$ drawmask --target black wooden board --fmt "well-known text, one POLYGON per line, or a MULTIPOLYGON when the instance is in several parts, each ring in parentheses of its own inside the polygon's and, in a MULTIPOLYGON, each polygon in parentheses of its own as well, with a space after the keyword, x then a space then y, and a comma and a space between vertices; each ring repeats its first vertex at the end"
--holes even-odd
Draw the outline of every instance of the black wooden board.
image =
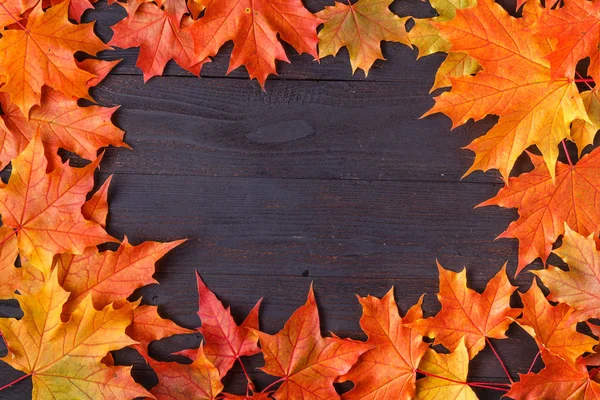
MULTIPOLYGON (((139 290, 145 303, 159 305, 162 314, 191 329, 198 326, 194 271, 198 271, 221 300, 230 305, 236 318, 243 318, 259 298, 264 297, 261 320, 263 329, 274 334, 304 301, 310 284, 314 283, 321 312, 323 330, 358 339, 365 338, 359 327, 360 308, 354 294, 382 296, 392 285, 403 313, 426 292, 425 309, 428 316, 440 309, 435 296, 438 284, 436 262, 456 271, 467 265, 472 287, 480 290, 506 261, 511 277, 516 268, 517 242, 509 240, 494 240, 516 216, 515 210, 473 207, 494 195, 502 185, 497 173, 477 173, 460 180, 472 160, 472 152, 460 149, 492 126, 494 117, 450 131, 450 119, 440 115, 418 119, 433 103, 429 90, 442 56, 436 55, 417 61, 414 50, 399 44, 384 43, 385 61, 378 61, 366 80, 361 72, 352 76, 346 51, 317 63, 308 56, 291 54, 292 64, 279 64, 280 75, 269 80, 265 92, 240 69, 225 77, 230 45, 205 68, 202 78, 194 77, 171 62, 164 74, 145 83, 135 65, 137 50, 118 50, 102 53, 102 59, 124 59, 93 95, 103 105, 122 105, 113 120, 127 132, 126 140, 135 150, 107 149, 98 177, 99 182, 114 174, 110 198, 109 232, 121 239, 126 234, 131 241, 190 239, 159 262, 156 278, 162 283, 139 290)), ((527 370, 536 352, 533 341, 514 325, 510 340, 494 341, 513 375, 527 370)), ((471 378, 502 382, 507 378, 488 349, 472 362, 471 378)), ((125 15, 120 8, 101 3, 85 17, 98 20, 96 29, 105 41, 112 35, 109 27, 125 15)), ((199 343, 198 335, 170 339, 152 347, 159 359, 170 359, 169 353, 199 343)), ((430 6, 418 0, 396 1, 392 7, 399 15, 433 16, 430 6)), ((125 351, 117 360, 136 363, 135 377, 150 386, 156 379, 136 355, 125 351)), ((0 393, 0 399, 27 399, 32 385, 24 381, 0 393)), ((236 367, 226 382, 228 390, 241 393, 245 390, 242 372, 236 367)), ((256 357, 248 364, 260 387, 271 381, 256 370, 262 362, 256 357)), ((0 385, 20 375, 4 364, 0 368, 0 385)), ((0 315, 19 315, 15 302, 1 303, 0 315)), ((314 12, 334 1, 312 0, 305 3, 314 12)), ((515 282, 526 288, 532 278, 524 272, 515 282)), ((482 399, 499 399, 499 394, 479 390, 482 399)), ((524 159, 519 168, 529 167, 524 159)))

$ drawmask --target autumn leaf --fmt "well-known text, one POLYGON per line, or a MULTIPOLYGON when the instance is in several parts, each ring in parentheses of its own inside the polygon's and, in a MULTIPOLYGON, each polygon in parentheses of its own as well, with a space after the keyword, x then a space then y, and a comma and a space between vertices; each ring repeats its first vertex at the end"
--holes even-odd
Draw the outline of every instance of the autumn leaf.
POLYGON ((422 298, 401 318, 391 289, 382 299, 370 296, 358 298, 363 308, 363 313, 360 323, 363 330, 368 336, 367 344, 371 345, 375 348, 364 353, 346 375, 342 376, 339 381, 351 381, 355 384, 353 389, 342 395, 342 400, 371 399, 387 397, 399 400, 410 399, 415 396, 416 369, 429 345, 422 340, 422 335, 406 325, 422 318, 422 298))
POLYGON ((110 351, 121 349, 134 343, 125 333, 125 329, 132 322, 132 307, 129 306, 116 310, 110 305, 99 311, 94 310, 90 296, 83 300, 66 322, 61 322, 62 308, 70 295, 58 283, 57 274, 55 271, 38 293, 16 296, 24 314, 21 320, 0 318, 0 329, 6 342, 9 352, 2 360, 14 368, 32 376, 33 386, 32 399, 74 399, 84 397, 98 399, 130 399, 149 396, 148 392, 134 382, 130 375, 130 367, 108 367, 101 363, 101 359, 110 351))
POLYGON ((106 228, 106 222, 109 210, 107 198, 108 196, 108 191, 112 178, 112 174, 93 195, 90 199, 86 201, 82 207, 82 214, 85 219, 95 222, 104 228, 106 228))
POLYGON ((469 361, 469 354, 464 342, 462 337, 451 354, 441 354, 432 349, 428 349, 422 359, 419 366, 419 370, 429 376, 418 380, 416 386, 417 394, 416 399, 421 400, 455 399, 466 400, 477 400, 477 396, 466 382, 468 373, 469 361))
POLYGON ((74 20, 80 23, 83 13, 89 9, 93 9, 93 3, 97 2, 97 0, 68 0, 70 1, 62 0, 42 0, 42 5, 44 9, 49 7, 54 6, 64 2, 69 2, 69 10, 68 14, 70 19, 74 20))
POLYGON ((596 187, 596 182, 600 182, 600 150, 596 149, 582 158, 572 167, 562 163, 557 164, 555 183, 541 157, 531 154, 529 156, 534 166, 533 171, 509 178, 508 185, 502 188, 495 197, 480 204, 479 206, 496 205, 507 208, 518 208, 519 219, 511 224, 498 238, 515 238, 519 240, 519 252, 517 274, 538 257, 545 263, 551 252, 553 243, 565 232, 565 223, 584 235, 600 231, 600 188, 596 187))
POLYGON ((485 347, 487 338, 501 339, 506 338, 505 333, 514 318, 520 314, 522 310, 510 308, 510 297, 516 288, 511 285, 506 274, 506 265, 487 284, 485 291, 481 294, 467 287, 466 268, 458 273, 444 269, 438 262, 438 269, 440 277, 440 286, 438 298, 442 306, 441 311, 435 316, 413 322, 410 326, 424 335, 435 339, 434 344, 441 344, 453 352, 464 338, 464 343, 471 359, 485 347))
POLYGON ((362 354, 371 349, 371 345, 360 342, 334 337, 322 338, 320 331, 320 324, 316 300, 311 286, 305 305, 296 310, 279 333, 272 335, 261 332, 257 332, 265 360, 265 366, 261 368, 267 374, 281 378, 281 386, 274 392, 273 397, 278 400, 311 399, 340 399, 333 385, 335 380, 348 372, 362 354))
POLYGON ((587 73, 600 80, 600 67, 598 49, 600 42, 600 5, 596 2, 592 2, 584 0, 567 0, 561 8, 548 10, 539 21, 536 31, 556 40, 556 47, 547 57, 551 64, 552 78, 556 79, 564 76, 569 77, 574 77, 577 63, 588 56, 591 62, 587 73))
POLYGON ((595 136, 600 128, 600 99, 599 92, 600 88, 596 87, 594 89, 581 92, 581 96, 588 115, 589 121, 575 120, 572 125, 571 132, 571 138, 577 145, 580 157, 585 148, 589 145, 593 144, 595 136))
POLYGON ((363 70, 367 76, 370 68, 377 59, 384 59, 380 46, 381 40, 397 42, 410 45, 405 27, 408 17, 401 18, 390 11, 389 7, 393 0, 360 0, 355 3, 347 3, 335 2, 335 6, 329 6, 315 15, 326 22, 318 34, 319 42, 319 57, 323 58, 330 55, 335 56, 343 45, 348 48, 353 74, 358 67, 363 70))
POLYGON ((566 226, 562 244, 555 252, 560 257, 568 264, 570 270, 566 271, 551 265, 547 269, 530 271, 541 278, 542 282, 550 289, 549 299, 568 304, 576 310, 571 318, 581 322, 587 319, 600 317, 600 255, 596 248, 593 233, 587 237, 583 236, 566 226))
POLYGON ((4 144, 0 153, 0 168, 2 168, 25 149, 39 128, 49 164, 50 171, 63 163, 57 152, 61 148, 77 154, 85 159, 94 160, 97 156, 98 150, 109 145, 130 148, 123 141, 124 132, 111 122, 111 118, 118 107, 111 108, 96 106, 80 107, 76 99, 71 98, 56 90, 44 88, 41 98, 41 106, 34 106, 31 110, 28 119, 23 115, 18 106, 10 101, 10 97, 5 93, 0 93, 0 103, 3 113, 2 118, 7 131, 4 144))
POLYGON ((574 310, 566 304, 551 305, 547 300, 534 279, 531 288, 524 294, 520 294, 523 304, 523 315, 515 321, 535 339, 539 347, 542 347, 554 355, 563 358, 566 362, 574 363, 583 353, 591 352, 597 340, 576 331, 576 321, 572 321, 571 317, 574 310))
POLYGON ((96 76, 87 82, 88 89, 89 88, 96 86, 104 79, 121 60, 121 59, 110 61, 99 60, 99 59, 88 58, 82 61, 76 61, 77 65, 80 69, 84 70, 96 76))
MULTIPOLYGON (((456 10, 472 7, 477 4, 476 0, 430 0, 429 3, 433 9, 437 12, 438 16, 431 18, 419 19, 421 18, 413 18, 414 26, 408 34, 410 43, 418 49, 418 58, 440 52, 444 52, 449 53, 448 56, 456 57, 459 53, 450 52, 451 47, 451 43, 441 36, 439 30, 435 27, 434 23, 453 19, 456 15, 456 10)), ((470 73, 476 73, 478 65, 474 60, 467 56, 469 60, 467 64, 474 65, 470 73)), ((460 74, 453 74, 449 72, 449 76, 464 76, 460 74)), ((464 57, 467 53, 462 53, 464 57)))
POLYGON ((273 0, 208 0, 203 2, 205 7, 204 16, 193 23, 187 30, 193 37, 197 63, 216 55, 221 47, 228 41, 234 41, 234 46, 229 65, 228 73, 243 65, 245 65, 251 79, 256 78, 263 88, 268 75, 276 73, 275 61, 279 60, 289 62, 284 49, 278 38, 288 43, 299 53, 308 53, 317 59, 317 26, 323 22, 307 10, 300 0, 288 0, 284 2, 273 0))
POLYGON ((65 164, 61 165, 47 175, 47 162, 39 132, 27 147, 12 163, 12 172, 7 186, 0 190, 0 212, 3 224, 16 230, 20 252, 36 267, 48 277, 54 255, 62 253, 81 254, 88 247, 115 240, 98 224, 85 219, 81 212, 87 193, 93 188, 93 174, 99 163, 100 157, 84 168, 72 168, 65 164))
POLYGON ((437 97, 435 106, 426 115, 441 112, 452 118, 453 127, 463 124, 470 119, 479 120, 488 115, 500 115, 498 122, 486 135, 474 140, 466 147, 475 152, 475 160, 466 175, 476 170, 498 169, 506 181, 516 161, 528 146, 536 145, 541 152, 550 174, 554 179, 560 141, 570 138, 570 124, 576 119, 588 121, 584 105, 575 83, 565 77, 555 79, 551 77, 550 64, 545 57, 552 51, 551 42, 541 35, 534 35, 524 19, 511 17, 503 8, 492 0, 482 0, 474 7, 456 11, 456 17, 451 20, 433 23, 443 37, 452 44, 452 51, 466 53, 480 64, 483 69, 474 76, 448 77, 452 85, 452 90, 437 97))
POLYGON ((20 268, 16 268, 15 263, 17 259, 19 251, 18 252, 17 238, 13 229, 6 226, 0 226, 0 276, 2 276, 2 280, 0 282, 0 300, 5 300, 14 298, 14 293, 22 277, 22 272, 20 268))
MULTIPOLYGON (((162 74, 168 61, 172 59, 180 66, 196 75, 199 75, 202 64, 208 60, 195 61, 194 45, 192 37, 188 31, 181 29, 181 17, 177 18, 170 17, 169 12, 152 3, 139 4, 139 0, 128 0, 137 4, 133 6, 123 6, 131 14, 112 27, 114 35, 109 44, 123 48, 140 47, 140 51, 136 65, 144 72, 144 82, 155 76, 162 74)), ((175 1, 169 0, 168 5, 175 1)))
POLYGON ((600 385, 596 376, 595 372, 591 376, 584 363, 569 363, 560 357, 552 355, 548 350, 542 349, 541 352, 545 367, 541 372, 537 373, 520 374, 520 381, 514 383, 506 396, 518 400, 561 399, 594 400, 600 398, 600 385))
POLYGON ((148 356, 148 347, 151 342, 174 336, 172 335, 190 334, 195 332, 179 326, 170 320, 162 318, 158 313, 158 307, 145 305, 136 308, 133 313, 133 319, 131 324, 126 331, 127 335, 138 343, 132 346, 145 356, 148 356))
POLYGON ((219 370, 220 376, 224 377, 238 359, 243 356, 250 356, 261 352, 257 345, 258 339, 256 332, 259 328, 258 314, 261 301, 256 304, 242 324, 238 327, 231 314, 228 306, 227 310, 203 282, 199 274, 196 273, 199 298, 199 309, 198 314, 202 324, 198 331, 203 335, 205 342, 203 349, 208 360, 219 370))
POLYGON ((89 247, 80 255, 60 255, 57 259, 58 278, 61 286, 71 293, 69 299, 64 308, 64 313, 68 315, 76 308, 81 301, 91 295, 94 306, 99 310, 111 303, 120 304, 126 300, 137 288, 157 282, 152 276, 155 272, 155 263, 169 251, 185 241, 181 240, 167 243, 151 242, 145 242, 136 246, 129 244, 126 237, 118 250, 100 252, 94 247, 89 247))
POLYGON ((95 76, 78 67, 74 58, 74 53, 83 52, 94 55, 100 51, 110 48, 94 35, 92 23, 75 25, 68 21, 68 12, 69 2, 64 2, 42 12, 41 3, 36 6, 28 17, 24 30, 13 29, 4 31, 0 40, 0 69, 6 78, 6 83, 0 90, 9 94, 11 101, 19 107, 24 116, 28 116, 32 106, 41 104, 42 86, 46 85, 70 97, 79 98, 89 98, 87 82, 95 76))
POLYGON ((223 389, 218 369, 205 357, 202 347, 201 347, 195 360, 192 364, 183 364, 172 362, 158 362, 150 358, 146 358, 150 365, 159 377, 159 384, 150 390, 157 400, 214 400, 220 394, 223 389))

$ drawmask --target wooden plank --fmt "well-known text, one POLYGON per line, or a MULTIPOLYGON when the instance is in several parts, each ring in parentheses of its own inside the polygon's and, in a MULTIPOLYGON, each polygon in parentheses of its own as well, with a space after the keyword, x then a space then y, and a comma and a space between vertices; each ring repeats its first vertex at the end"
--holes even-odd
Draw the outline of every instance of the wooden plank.
MULTIPOLYGON (((102 171, 118 173, 193 175, 223 177, 278 177, 282 178, 458 182, 473 160, 473 152, 460 149, 492 126, 496 119, 490 118, 478 123, 470 123, 451 132, 450 119, 440 114, 418 119, 433 103, 425 83, 414 81, 401 86, 395 83, 293 81, 274 81, 271 90, 265 93, 257 90, 252 82, 244 80, 202 79, 165 77, 143 84, 141 77, 111 76, 93 94, 104 105, 122 105, 114 120, 126 133, 126 141, 134 148, 133 152, 120 149, 108 149, 102 171)), ((500 182, 498 173, 476 173, 466 178, 465 182, 500 182)))
POLYGON ((493 240, 516 216, 516 212, 496 207, 473 209, 475 205, 494 194, 497 188, 491 185, 417 182, 309 180, 258 178, 219 178, 188 176, 135 175, 118 175, 113 180, 114 187, 110 192, 111 211, 109 217, 109 231, 118 237, 127 234, 131 241, 191 239, 178 249, 167 265, 169 273, 185 273, 198 267, 207 273, 253 274, 258 275, 388 277, 422 276, 425 270, 432 277, 436 274, 434 261, 437 257, 442 264, 455 267, 469 266, 487 278, 506 261, 510 261, 509 271, 514 271, 516 266, 517 244, 515 240, 493 240))

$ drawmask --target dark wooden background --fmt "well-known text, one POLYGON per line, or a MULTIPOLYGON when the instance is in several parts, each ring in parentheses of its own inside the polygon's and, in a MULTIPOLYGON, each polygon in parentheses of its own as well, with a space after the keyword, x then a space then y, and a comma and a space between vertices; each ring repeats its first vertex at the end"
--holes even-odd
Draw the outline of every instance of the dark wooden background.
MULTIPOLYGON (((497 173, 475 173, 461 181, 474 156, 461 148, 491 127, 494 117, 450 131, 451 121, 442 114, 418 119, 434 102, 428 92, 443 55, 434 55, 417 61, 415 51, 401 44, 383 43, 386 61, 377 61, 366 80, 361 71, 352 77, 347 52, 315 62, 310 56, 289 52, 292 64, 279 63, 280 76, 269 79, 265 92, 240 69, 225 77, 231 46, 227 45, 198 80, 171 62, 164 73, 145 84, 136 66, 137 49, 108 51, 102 58, 123 60, 93 94, 102 105, 122 105, 115 118, 134 150, 108 149, 98 177, 100 182, 115 173, 110 194, 109 232, 118 237, 128 236, 130 241, 190 239, 159 262, 156 277, 161 283, 141 290, 145 303, 158 305, 162 315, 190 329, 199 326, 194 271, 198 270, 208 285, 232 310, 239 322, 262 296, 261 327, 272 334, 280 329, 294 310, 304 303, 310 283, 314 282, 322 318, 322 332, 332 331, 342 336, 365 338, 359 327, 361 310, 354 294, 382 296, 393 285, 402 315, 424 292, 427 316, 438 311, 436 258, 443 266, 457 271, 466 265, 471 286, 479 291, 507 260, 511 277, 516 269, 517 241, 495 239, 517 215, 515 211, 496 208, 473 209, 475 205, 493 196, 502 185, 497 173)), ((509 340, 494 341, 514 377, 526 372, 536 352, 535 345, 520 328, 512 326, 509 340)), ((507 382, 498 363, 488 348, 473 360, 470 379, 507 382)), ((96 10, 86 13, 86 20, 98 20, 96 31, 107 41, 113 32, 108 28, 124 16, 122 8, 99 3, 96 10)), ((157 358, 173 360, 168 353, 199 343, 199 336, 173 338, 152 346, 157 358)), ((396 1, 391 8, 399 15, 434 16, 427 3, 416 0, 396 1)), ((136 363, 135 377, 150 387, 156 379, 140 358, 125 350, 117 359, 136 363)), ((0 393, 0 399, 29 399, 31 382, 25 381, 0 393)), ((228 391, 245 392, 242 371, 236 366, 225 383, 228 391)), ((260 388, 272 380, 256 370, 263 362, 256 356, 247 363, 260 388)), ((4 364, 0 366, 0 385, 11 381, 21 374, 4 364)), ((333 0, 309 0, 304 3, 312 12, 333 4, 333 0)), ((1 303, 0 315, 19 315, 16 302, 1 303)), ((481 398, 499 399, 497 392, 477 391, 481 398)), ((523 273, 516 282, 527 288, 531 274, 523 273)))

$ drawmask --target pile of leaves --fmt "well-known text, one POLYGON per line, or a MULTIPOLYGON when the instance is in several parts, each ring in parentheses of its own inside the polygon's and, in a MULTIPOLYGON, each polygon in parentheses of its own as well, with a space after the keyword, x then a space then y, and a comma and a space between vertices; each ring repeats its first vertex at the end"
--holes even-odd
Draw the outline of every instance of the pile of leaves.
POLYGON ((111 46, 140 47, 138 64, 146 80, 162 73, 169 59, 196 75, 227 41, 234 41, 229 71, 243 66, 263 87, 268 76, 276 72, 276 60, 289 61, 281 41, 318 59, 347 48, 353 72, 360 67, 366 74, 377 59, 382 59, 380 41, 394 41, 417 47, 419 57, 439 52, 448 53, 437 74, 431 91, 444 89, 428 113, 447 114, 456 126, 491 115, 500 117, 490 131, 467 146, 476 155, 469 172, 497 169, 506 183, 495 197, 481 204, 517 208, 520 216, 501 236, 520 240, 517 274, 538 258, 545 266, 535 270, 531 286, 517 295, 504 267, 489 281, 483 294, 468 288, 465 269, 457 274, 439 265, 441 310, 435 316, 424 317, 420 300, 401 317, 391 290, 382 297, 358 297, 363 313, 360 323, 367 341, 321 335, 316 297, 311 286, 305 304, 296 310, 278 334, 266 334, 259 326, 259 302, 240 325, 198 276, 201 347, 177 353, 190 358, 190 364, 158 361, 151 356, 150 343, 173 335, 194 333, 160 316, 156 308, 131 299, 135 290, 154 281, 155 262, 183 242, 129 244, 106 233, 110 177, 94 194, 94 172, 102 160, 101 149, 109 145, 124 147, 123 132, 110 121, 115 109, 79 103, 82 98, 94 103, 88 89, 100 83, 116 63, 93 58, 99 52, 111 48, 95 36, 92 24, 78 23, 86 10, 94 6, 87 0, 5 0, 0 11, 0 91, 1 117, 0 168, 11 166, 9 181, 0 185, 0 300, 17 299, 23 312, 22 319, 0 318, 0 331, 9 351, 3 361, 25 374, 0 390, 31 377, 33 384, 32 398, 157 399, 477 399, 474 388, 493 390, 515 399, 594 399, 600 397, 599 325, 593 323, 600 315, 600 253, 597 247, 600 218, 600 150, 592 147, 600 124, 600 98, 594 82, 600 77, 600 2, 571 0, 557 3, 522 0, 510 13, 492 0, 453 2, 429 0, 438 16, 423 20, 397 16, 389 10, 391 0, 359 0, 355 3, 338 3, 312 15, 299 0, 131 0, 121 4, 129 15, 115 26, 111 46), (534 338, 539 350, 529 372, 514 382, 491 341, 503 339, 513 322, 534 338), (486 346, 491 348, 508 375, 505 383, 468 381, 469 364, 486 346), (146 389, 133 380, 130 366, 115 365, 112 352, 129 347, 135 349, 158 376, 158 385, 146 389), (244 366, 244 357, 263 356, 263 373, 275 377, 272 384, 258 389, 244 366), (228 394, 222 382, 237 362, 247 378, 246 393, 228 394), (61 160, 59 148, 90 161, 78 169, 61 160), (516 176, 515 163, 526 152, 533 169, 516 176), (351 381, 351 389, 340 395, 333 384, 351 381), (551 252, 564 261, 562 266, 546 265, 551 252), (578 161, 568 153, 566 140, 578 147, 578 161), (532 368, 540 356, 545 367, 536 373, 532 368), (100 250, 98 246, 114 242, 114 249, 100 250), (88 54, 82 62, 75 58, 75 52, 88 54))

